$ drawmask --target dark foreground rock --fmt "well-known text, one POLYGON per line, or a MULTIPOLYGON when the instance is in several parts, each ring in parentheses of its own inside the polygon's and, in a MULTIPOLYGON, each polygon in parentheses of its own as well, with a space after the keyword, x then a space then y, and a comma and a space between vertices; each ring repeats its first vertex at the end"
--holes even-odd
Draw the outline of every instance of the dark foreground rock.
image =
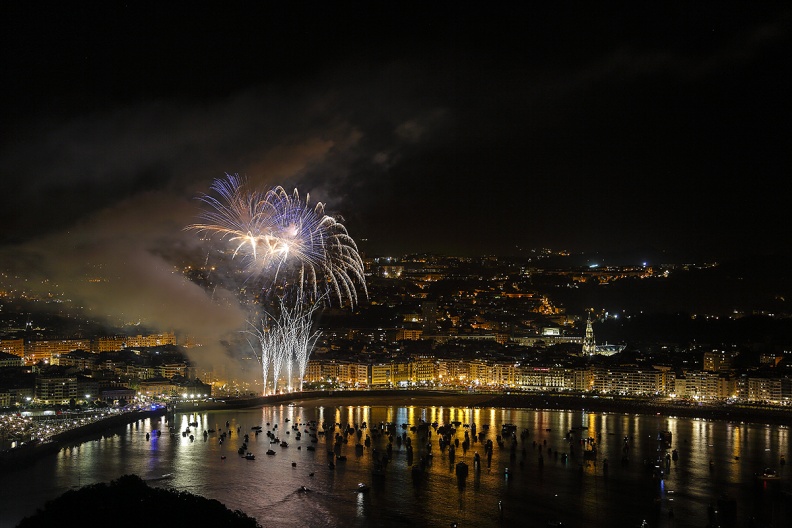
POLYGON ((217 500, 209 499, 186 492, 148 486, 138 475, 125 475, 107 484, 103 483, 86 486, 77 490, 71 490, 46 504, 34 514, 21 520, 16 528, 49 528, 55 526, 78 526, 82 528, 138 528, 151 525, 164 526, 215 526, 227 528, 261 528, 260 524, 253 518, 240 511, 232 511, 217 500))

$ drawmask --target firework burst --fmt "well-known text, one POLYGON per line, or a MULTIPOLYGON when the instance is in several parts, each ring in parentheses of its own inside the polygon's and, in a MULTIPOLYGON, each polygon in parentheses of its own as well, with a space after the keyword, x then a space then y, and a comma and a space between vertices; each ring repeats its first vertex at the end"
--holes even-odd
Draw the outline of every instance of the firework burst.
POLYGON ((248 270, 260 276, 270 277, 272 287, 295 288, 298 299, 313 303, 327 294, 328 301, 332 299, 342 305, 346 302, 353 306, 358 303, 358 288, 367 296, 363 263, 355 243, 339 219, 325 214, 324 204, 320 202, 311 207, 308 194, 303 202, 296 188, 290 195, 283 187, 278 186, 264 193, 249 190, 245 179, 229 175, 225 180, 216 180, 211 188, 217 196, 203 195, 199 198, 210 208, 201 216, 204 222, 187 227, 232 242, 234 258, 241 255, 248 270))
POLYGON ((268 394, 269 381, 271 372, 271 393, 277 393, 281 373, 285 370, 285 376, 288 392, 293 390, 294 373, 295 369, 301 390, 309 356, 312 349, 321 332, 312 330, 312 317, 320 304, 302 305, 290 308, 282 299, 279 306, 280 312, 277 316, 267 313, 262 316, 259 324, 250 323, 252 328, 248 333, 257 338, 257 343, 250 343, 251 348, 261 365, 264 389, 264 395, 268 394))
POLYGON ((321 304, 332 301, 353 306, 358 303, 358 289, 367 297, 363 263, 355 243, 339 219, 325 214, 324 203, 309 206, 309 195, 303 200, 296 189, 290 194, 280 185, 264 192, 249 189, 248 182, 236 175, 229 175, 224 179, 215 180, 211 188, 213 194, 198 197, 208 207, 201 217, 202 222, 186 227, 231 243, 231 260, 239 259, 246 271, 262 280, 264 311, 259 323, 248 323, 255 329, 249 333, 257 337, 256 345, 250 344, 261 364, 265 396, 271 375, 273 393, 277 391, 281 371, 285 369, 288 387, 292 391, 293 369, 297 370, 301 389, 309 355, 321 333, 312 331, 313 315, 321 304))

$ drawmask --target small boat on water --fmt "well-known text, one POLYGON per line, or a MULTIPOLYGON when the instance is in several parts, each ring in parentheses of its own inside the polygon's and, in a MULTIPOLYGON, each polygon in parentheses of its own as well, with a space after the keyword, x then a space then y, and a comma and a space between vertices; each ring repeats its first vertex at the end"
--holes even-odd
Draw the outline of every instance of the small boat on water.
POLYGON ((266 454, 269 455, 274 455, 276 454, 274 450, 270 449, 268 450, 267 450, 266 454))
POLYGON ((169 473, 158 476, 146 479, 146 481, 158 481, 165 480, 169 479, 173 477, 173 473, 169 473))
POLYGON ((777 471, 771 468, 766 468, 756 474, 758 479, 767 481, 768 480, 779 480, 780 476, 777 471))
POLYGON ((358 483, 356 492, 366 492, 369 490, 369 486, 364 483, 360 482, 362 483, 358 483))
POLYGON ((468 465, 464 462, 458 462, 455 467, 455 472, 458 479, 465 479, 468 475, 469 470, 468 465))
POLYGON ((248 460, 253 460, 255 459, 255 455, 249 452, 245 454, 245 458, 248 460))
POLYGON ((517 428, 516 424, 510 423, 506 423, 502 425, 502 429, 501 432, 503 436, 507 436, 512 434, 516 432, 517 428))

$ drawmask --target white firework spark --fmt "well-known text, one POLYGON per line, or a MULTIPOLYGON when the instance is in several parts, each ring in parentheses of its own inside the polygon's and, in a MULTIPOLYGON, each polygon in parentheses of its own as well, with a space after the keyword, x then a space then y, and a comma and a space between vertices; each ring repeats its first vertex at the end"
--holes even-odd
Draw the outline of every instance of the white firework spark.
POLYGON ((216 180, 212 186, 217 196, 204 195, 199 198, 210 207, 201 217, 205 222, 187 227, 232 242, 234 248, 233 256, 244 255, 247 269, 262 275, 267 274, 271 284, 297 288, 297 296, 313 303, 328 293, 327 301, 336 300, 340 306, 347 302, 352 306, 358 303, 358 288, 367 296, 363 262, 355 242, 339 219, 325 214, 324 203, 318 202, 313 208, 309 204, 309 196, 302 200, 296 188, 290 195, 283 187, 277 186, 264 193, 248 190, 246 181, 237 176, 229 176, 223 180, 216 180))

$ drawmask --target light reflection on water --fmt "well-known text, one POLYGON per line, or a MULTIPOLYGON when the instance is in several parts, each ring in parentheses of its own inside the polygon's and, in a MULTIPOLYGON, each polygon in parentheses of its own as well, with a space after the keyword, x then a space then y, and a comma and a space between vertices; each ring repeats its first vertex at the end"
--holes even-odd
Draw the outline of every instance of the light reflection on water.
POLYGON ((27 470, 15 470, 0 482, 0 528, 10 527, 48 500, 70 489, 135 473, 156 486, 166 486, 212 498, 257 518, 262 526, 395 526, 410 523, 426 526, 492 526, 501 522, 529 526, 546 526, 549 521, 561 520, 568 526, 637 526, 646 518, 651 527, 704 526, 708 523, 707 507, 725 493, 737 500, 737 525, 747 525, 753 517, 765 522, 757 526, 788 526, 792 520, 789 509, 790 471, 779 463, 781 454, 790 459, 789 428, 645 415, 433 406, 327 406, 315 403, 177 415, 173 424, 147 419, 39 461, 27 470), (387 434, 374 438, 374 430, 384 432, 384 423, 394 423, 394 433, 412 441, 414 465, 431 450, 432 459, 423 478, 414 482, 405 443, 393 442, 391 459, 382 478, 373 475, 374 450, 386 454, 387 434), (367 426, 360 441, 371 435, 372 446, 356 452, 357 435, 350 435, 339 447, 345 461, 329 456, 338 427, 311 442, 309 426, 310 421, 367 426), (423 439, 411 428, 421 421, 442 425, 460 421, 454 437, 461 443, 452 462, 448 448, 441 452, 436 432, 423 439), (495 445, 489 469, 481 442, 473 441, 466 453, 461 446, 471 423, 495 445), (665 466, 667 450, 658 449, 657 432, 669 430, 680 459, 665 466), (778 468, 783 478, 765 489, 753 474, 765 467, 778 468), (517 425, 517 446, 508 438, 500 448, 497 437, 504 422, 517 425), (595 460, 584 460, 580 439, 595 438, 599 453, 595 460), (655 479, 643 462, 659 459, 666 472, 663 479, 655 479), (470 466, 469 476, 460 482, 455 475, 455 463, 462 461, 470 466), (254 460, 246 460, 237 453, 247 433, 247 450, 256 455, 254 460), (481 471, 473 469, 474 453, 481 455, 481 471), (367 492, 357 492, 358 481, 371 485, 367 492), (267 437, 267 432, 289 446, 284 447, 267 437), (529 435, 523 442, 519 434, 526 429, 529 435), (231 435, 220 443, 223 430, 231 435), (258 436, 251 427, 263 426, 258 436))

